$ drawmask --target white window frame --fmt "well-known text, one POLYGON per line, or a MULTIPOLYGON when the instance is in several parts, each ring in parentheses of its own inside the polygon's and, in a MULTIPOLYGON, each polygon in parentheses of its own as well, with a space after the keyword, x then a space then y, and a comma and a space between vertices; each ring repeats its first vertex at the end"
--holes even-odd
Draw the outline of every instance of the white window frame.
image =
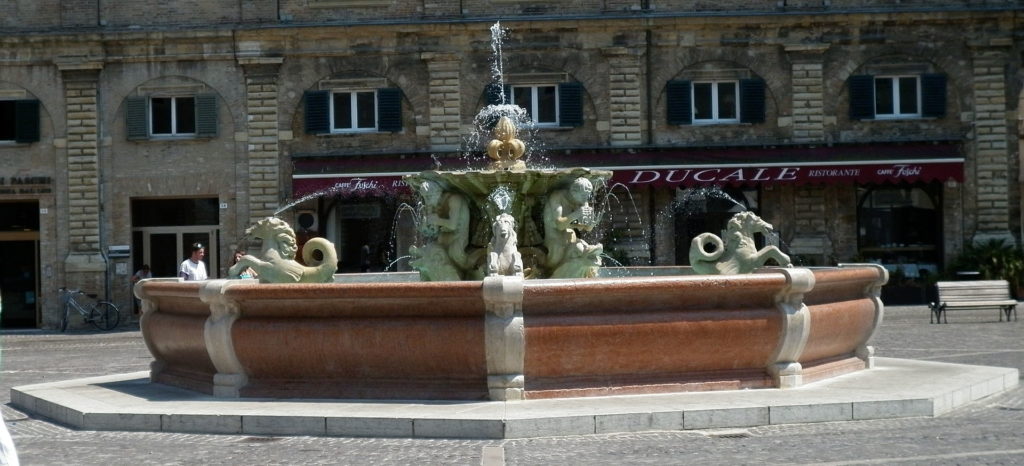
POLYGON ((731 124, 740 122, 740 92, 738 80, 704 80, 691 82, 691 124, 698 125, 731 124), (708 119, 697 119, 696 106, 697 101, 696 88, 698 84, 711 84, 712 112, 712 118, 708 119), (731 118, 720 118, 719 97, 718 87, 724 84, 728 84, 732 86, 735 94, 734 113, 735 117, 731 118))
POLYGON ((922 93, 920 75, 886 75, 882 76, 875 76, 873 85, 877 93, 877 80, 890 80, 892 91, 893 113, 880 113, 878 107, 878 96, 876 92, 874 101, 875 111, 875 119, 918 119, 922 118, 922 93), (915 113, 905 113, 901 112, 900 103, 900 80, 904 78, 914 78, 916 89, 916 98, 917 108, 915 113))
POLYGON ((164 95, 153 95, 149 97, 148 117, 149 133, 152 138, 160 138, 193 137, 197 135, 196 131, 198 123, 196 114, 195 116, 196 108, 195 95, 176 95, 172 96, 164 95), (170 110, 171 133, 155 133, 153 127, 155 118, 153 116, 153 99, 171 99, 170 110), (192 98, 193 124, 193 131, 188 133, 179 132, 177 128, 177 98, 192 98))
POLYGON ((334 134, 355 133, 362 133, 377 132, 379 125, 379 115, 377 89, 372 89, 361 88, 357 89, 331 89, 329 104, 330 122, 330 133, 334 134), (358 125, 358 103, 357 94, 366 92, 372 93, 372 100, 374 120, 373 127, 361 128, 357 127, 343 128, 335 128, 335 96, 339 94, 350 94, 350 117, 353 125, 358 125))
POLYGON ((560 101, 559 88, 558 84, 513 84, 511 91, 512 96, 511 103, 516 102, 515 96, 518 89, 530 89, 530 102, 531 108, 526 109, 530 117, 532 124, 536 127, 558 127, 560 124, 560 101), (539 93, 537 89, 541 87, 554 87, 554 102, 555 110, 554 121, 550 122, 542 122, 538 121, 538 113, 536 110, 539 105, 539 93))

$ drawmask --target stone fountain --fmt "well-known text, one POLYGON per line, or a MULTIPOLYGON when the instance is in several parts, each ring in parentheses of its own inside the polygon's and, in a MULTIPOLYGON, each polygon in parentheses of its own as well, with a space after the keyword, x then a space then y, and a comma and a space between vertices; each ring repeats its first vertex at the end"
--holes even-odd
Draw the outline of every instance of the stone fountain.
POLYGON ((882 320, 883 307, 878 295, 888 276, 880 265, 852 265, 827 268, 761 267, 768 258, 788 266, 788 257, 773 248, 753 249, 752 231, 770 229, 770 225, 746 214, 720 236, 702 235, 694 239, 694 267, 657 268, 661 276, 652 276, 652 268, 619 268, 612 278, 599 269, 601 244, 589 244, 578 236, 598 223, 592 204, 593 193, 612 173, 585 169, 528 170, 519 158, 525 149, 508 118, 496 123, 496 138, 487 145, 492 164, 487 170, 459 172, 426 171, 406 178, 423 198, 422 244, 412 252, 419 276, 375 281, 356 274, 325 276, 303 283, 306 272, 295 268, 287 230, 264 235, 264 250, 245 264, 272 267, 275 261, 292 273, 260 272, 261 280, 213 280, 204 282, 152 279, 137 283, 135 293, 143 301, 142 333, 153 357, 151 381, 224 397, 351 398, 438 400, 507 400, 772 387, 789 388, 873 366, 872 350, 866 344, 882 320))

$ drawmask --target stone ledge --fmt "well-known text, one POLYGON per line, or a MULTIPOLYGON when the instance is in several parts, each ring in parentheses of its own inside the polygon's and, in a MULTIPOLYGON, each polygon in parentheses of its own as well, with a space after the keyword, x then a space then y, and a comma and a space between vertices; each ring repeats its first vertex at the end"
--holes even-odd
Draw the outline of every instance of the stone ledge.
POLYGON ((10 391, 13 407, 80 429, 100 430, 283 435, 455 438, 519 438, 627 432, 751 427, 774 424, 843 421, 942 415, 956 408, 1019 386, 1019 375, 1016 369, 884 358, 876 358, 877 367, 793 389, 772 389, 516 401, 457 402, 409 401, 291 400, 272 399, 226 400, 149 382, 147 371, 16 387, 10 391))

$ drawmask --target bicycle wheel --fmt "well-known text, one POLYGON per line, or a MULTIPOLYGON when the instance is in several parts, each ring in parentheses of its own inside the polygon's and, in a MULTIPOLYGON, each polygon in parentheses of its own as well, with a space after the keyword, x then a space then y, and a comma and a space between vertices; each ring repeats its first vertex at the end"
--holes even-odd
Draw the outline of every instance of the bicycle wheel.
POLYGON ((119 322, 119 311, 116 306, 108 302, 102 301, 96 303, 91 309, 87 320, 100 330, 110 330, 116 327, 119 322))

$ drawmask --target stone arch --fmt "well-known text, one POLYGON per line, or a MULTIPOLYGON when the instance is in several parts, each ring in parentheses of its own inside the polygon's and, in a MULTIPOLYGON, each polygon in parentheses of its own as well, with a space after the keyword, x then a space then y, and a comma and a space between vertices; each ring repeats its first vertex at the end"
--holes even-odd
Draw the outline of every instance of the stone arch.
POLYGON ((128 98, 143 92, 148 88, 162 88, 170 89, 177 86, 183 89, 194 89, 200 91, 199 93, 210 93, 217 96, 218 118, 218 126, 227 123, 229 127, 218 137, 233 138, 233 133, 239 130, 238 122, 242 116, 243 109, 233 109, 227 96, 222 93, 220 89, 197 77, 185 75, 171 74, 154 77, 134 84, 127 83, 122 87, 113 91, 109 101, 114 104, 114 109, 105 116, 106 132, 117 140, 125 140, 124 107, 128 98))
POLYGON ((948 103, 955 103, 956 107, 950 109, 946 118, 959 113, 959 109, 966 108, 968 99, 971 93, 969 89, 971 85, 971 71, 957 59, 961 54, 944 53, 929 47, 912 46, 895 48, 895 46, 877 50, 871 54, 865 55, 859 60, 826 60, 823 92, 825 97, 825 114, 843 118, 848 115, 849 95, 846 84, 850 76, 860 74, 867 66, 889 63, 922 63, 928 65, 931 72, 941 72, 949 76, 947 89, 954 91, 954 98, 948 103), (828 63, 836 65, 829 68, 828 63))
POLYGON ((36 93, 28 86, 16 81, 0 79, 0 98, 7 99, 3 96, 10 91, 10 98, 23 99, 34 99, 39 101, 40 119, 40 141, 49 141, 62 136, 66 130, 66 121, 59 117, 65 113, 62 108, 63 102, 63 93, 60 94, 60 101, 55 97, 36 93), (18 96, 19 90, 24 96, 18 96))
POLYGON ((420 92, 416 85, 429 82, 424 65, 420 72, 410 72, 410 68, 403 68, 401 73, 398 64, 392 64, 388 57, 333 57, 318 60, 314 63, 300 63, 293 66, 300 67, 307 66, 313 69, 289 74, 289 77, 296 76, 302 77, 294 82, 280 87, 278 101, 280 112, 280 128, 285 129, 292 129, 296 135, 302 134, 304 120, 302 103, 304 91, 317 89, 320 82, 332 79, 380 78, 402 90, 403 112, 403 119, 412 117, 411 124, 407 131, 415 136, 415 127, 425 124, 422 120, 429 105, 429 92, 420 92))

